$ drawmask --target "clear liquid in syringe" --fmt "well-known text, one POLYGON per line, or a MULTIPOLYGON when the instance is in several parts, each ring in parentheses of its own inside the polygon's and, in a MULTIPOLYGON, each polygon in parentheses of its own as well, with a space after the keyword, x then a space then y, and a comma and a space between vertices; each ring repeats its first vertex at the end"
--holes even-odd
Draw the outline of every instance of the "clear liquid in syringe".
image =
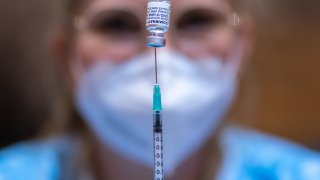
POLYGON ((163 144, 162 131, 162 125, 161 112, 159 111, 155 111, 154 114, 154 127, 153 131, 154 135, 154 174, 154 180, 164 180, 163 165, 163 147, 162 142, 163 144))

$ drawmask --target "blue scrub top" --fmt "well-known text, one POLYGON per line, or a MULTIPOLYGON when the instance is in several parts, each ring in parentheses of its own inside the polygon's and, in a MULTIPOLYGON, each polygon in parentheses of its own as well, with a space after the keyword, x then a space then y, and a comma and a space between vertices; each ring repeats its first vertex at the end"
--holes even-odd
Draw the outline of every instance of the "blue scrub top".
POLYGON ((262 134, 257 132, 234 127, 224 130, 221 140, 221 146, 224 153, 224 159, 219 177, 216 179, 223 180, 320 180, 320 153, 308 149, 288 141, 273 136, 262 134))
MULTIPOLYGON (((253 131, 246 130, 236 127, 230 127, 225 129, 221 135, 221 139, 220 143, 223 153, 223 160, 222 165, 217 177, 212 179, 225 180, 320 180, 320 154, 306 148, 272 136, 266 135, 253 131)), ((81 149, 84 149, 80 139, 73 136, 65 136, 45 140, 31 141, 14 145, 0 151, 0 180, 23 180, 27 179, 48 180, 67 179, 88 180, 93 179, 88 168, 77 172, 74 171, 81 160, 81 149)))

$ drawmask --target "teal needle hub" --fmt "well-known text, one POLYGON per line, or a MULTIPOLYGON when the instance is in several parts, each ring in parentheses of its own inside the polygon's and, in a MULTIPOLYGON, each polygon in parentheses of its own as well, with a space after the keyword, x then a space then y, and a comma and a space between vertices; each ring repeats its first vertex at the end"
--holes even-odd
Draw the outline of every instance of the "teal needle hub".
POLYGON ((154 87, 153 102, 153 110, 156 111, 161 111, 162 109, 161 94, 160 87, 157 83, 154 87))

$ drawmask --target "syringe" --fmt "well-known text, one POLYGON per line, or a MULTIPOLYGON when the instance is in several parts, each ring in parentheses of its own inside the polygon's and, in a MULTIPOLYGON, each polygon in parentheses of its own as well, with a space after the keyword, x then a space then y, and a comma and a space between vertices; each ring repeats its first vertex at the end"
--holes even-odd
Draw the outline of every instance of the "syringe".
POLYGON ((151 36, 147 37, 147 46, 154 48, 155 58, 155 77, 156 83, 154 87, 153 100, 153 112, 154 110, 153 119, 153 127, 154 149, 154 180, 164 180, 163 163, 163 139, 162 132, 163 134, 162 123, 162 106, 161 99, 160 86, 158 82, 158 78, 157 53, 157 48, 164 47, 166 44, 166 40, 163 34, 169 29, 170 11, 170 0, 148 0, 148 4, 146 24, 147 29, 151 34, 151 36))
POLYGON ((164 180, 163 165, 163 148, 162 123, 162 112, 161 98, 160 87, 157 83, 154 88, 153 101, 153 112, 154 110, 153 119, 153 128, 154 148, 154 180, 164 180))

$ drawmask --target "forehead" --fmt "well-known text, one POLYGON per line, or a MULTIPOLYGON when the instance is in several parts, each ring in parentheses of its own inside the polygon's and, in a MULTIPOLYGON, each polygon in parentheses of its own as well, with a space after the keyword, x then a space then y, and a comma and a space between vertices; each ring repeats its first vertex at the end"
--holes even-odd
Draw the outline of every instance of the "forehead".
MULTIPOLYGON (((193 3, 191 2, 195 3, 194 2, 198 3, 207 2, 213 2, 217 1, 228 2, 232 0, 170 0, 172 5, 174 6, 175 5, 182 3, 193 3)), ((134 1, 142 4, 146 4, 147 3, 146 0, 123 0, 126 1, 134 1)))
MULTIPOLYGON (((95 11, 101 9, 118 8, 135 10, 140 13, 145 13, 145 12, 147 5, 147 0, 87 0, 85 4, 87 10, 92 11, 90 12, 95 11)), ((210 7, 215 9, 218 11, 222 11, 226 10, 226 11, 232 8, 232 1, 234 0, 171 0, 171 6, 172 12, 170 13, 177 14, 181 11, 187 9, 199 7, 210 7)))
MULTIPOLYGON (((189 4, 195 4, 193 5, 202 4, 213 4, 211 5, 225 4, 231 6, 233 0, 171 0, 171 4, 173 8, 189 4)), ((135 4, 141 6, 146 6, 147 4, 147 0, 87 0, 85 4, 90 6, 90 4, 102 4, 115 5, 115 4, 130 5, 135 4)))

